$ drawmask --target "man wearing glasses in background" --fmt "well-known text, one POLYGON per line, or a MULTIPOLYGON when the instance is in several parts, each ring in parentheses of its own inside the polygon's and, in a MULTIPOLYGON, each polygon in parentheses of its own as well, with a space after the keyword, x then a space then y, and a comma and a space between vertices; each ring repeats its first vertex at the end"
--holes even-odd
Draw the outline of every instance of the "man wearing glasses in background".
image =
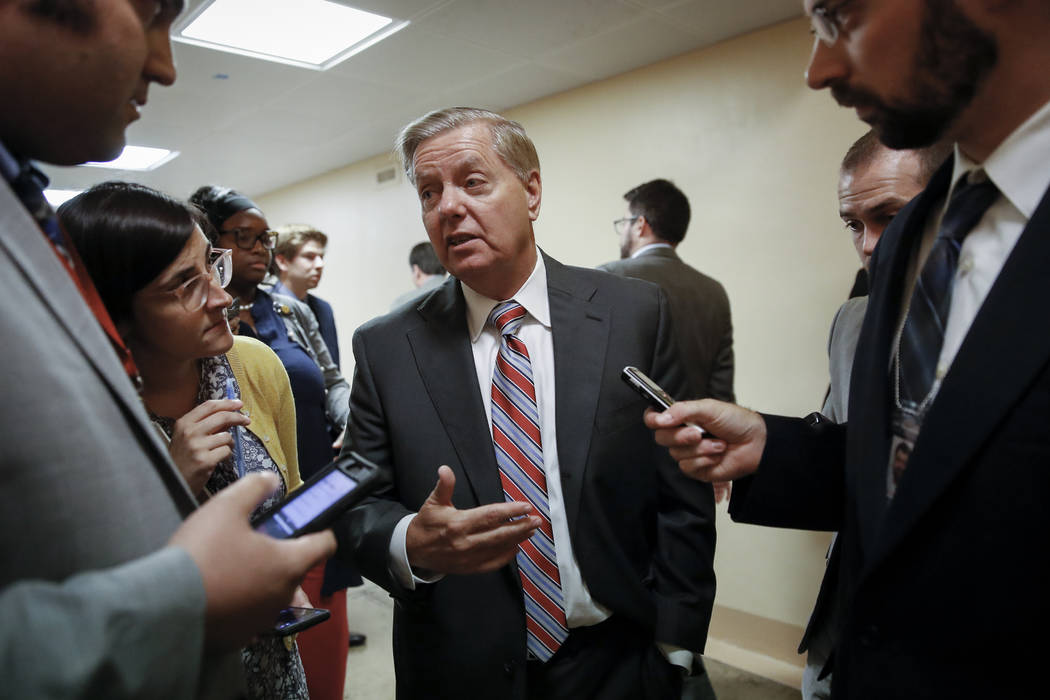
POLYGON ((622 276, 647 280, 661 287, 668 298, 678 352, 682 359, 689 384, 689 396, 675 397, 679 399, 710 397, 725 401, 734 401, 734 365, 731 316, 728 297, 722 284, 685 263, 675 251, 686 235, 691 213, 688 199, 671 181, 656 179, 633 188, 623 196, 627 203, 627 216, 613 222, 619 236, 621 260, 601 265, 600 269, 622 276))

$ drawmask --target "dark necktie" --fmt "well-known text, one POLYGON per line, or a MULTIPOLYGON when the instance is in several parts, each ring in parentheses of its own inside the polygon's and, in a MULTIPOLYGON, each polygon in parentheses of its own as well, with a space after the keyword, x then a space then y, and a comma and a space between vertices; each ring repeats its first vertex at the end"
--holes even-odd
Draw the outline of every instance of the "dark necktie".
POLYGON ((951 303, 954 279, 963 240, 998 196, 998 189, 982 172, 979 177, 965 176, 960 179, 944 216, 934 244, 915 284, 901 337, 898 358, 899 395, 902 407, 910 409, 921 415, 925 408, 924 404, 933 387, 951 303))
POLYGON ((525 344, 515 335, 527 312, 515 300, 498 304, 489 315, 489 323, 499 331, 501 340, 492 381, 492 432, 505 500, 531 503, 542 524, 531 538, 519 544, 517 559, 526 608, 527 649, 537 660, 547 661, 557 650, 568 635, 566 616, 554 541, 543 461, 540 427, 531 363, 525 344))
POLYGON ((66 231, 62 228, 54 210, 46 199, 43 189, 47 184, 47 178, 35 168, 26 164, 16 178, 10 181, 10 186, 48 239, 81 295, 109 339, 127 374, 137 389, 141 389, 141 380, 136 364, 103 303, 96 288, 66 231))

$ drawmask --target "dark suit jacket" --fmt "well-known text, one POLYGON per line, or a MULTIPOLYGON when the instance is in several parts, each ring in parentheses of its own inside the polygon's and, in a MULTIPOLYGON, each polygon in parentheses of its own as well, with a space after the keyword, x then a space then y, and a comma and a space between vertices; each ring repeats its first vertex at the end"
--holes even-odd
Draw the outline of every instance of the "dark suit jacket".
POLYGON ((1050 515, 1045 502, 1050 479, 1050 327, 1032 315, 1050 301, 1050 195, 1044 196, 978 313, 928 413, 892 503, 886 504, 886 472, 889 459, 891 383, 888 369, 891 347, 903 300, 901 282, 932 206, 948 190, 951 161, 937 173, 926 191, 901 212, 883 235, 872 262, 872 290, 852 373, 848 425, 814 429, 795 419, 767 417, 768 442, 758 473, 735 487, 731 513, 765 524, 840 531, 839 640, 834 654, 834 698, 1016 698, 1045 696, 1045 631, 1050 625, 1050 568, 1040 551, 1050 536, 1050 515))
POLYGON ((680 399, 710 397, 731 402, 735 400, 733 386, 734 364, 732 341, 732 328, 729 301, 723 286, 716 280, 698 271, 681 260, 672 248, 652 248, 637 257, 608 263, 598 268, 618 275, 640 279, 655 283, 663 289, 668 299, 675 332, 675 340, 689 383, 688 392, 674 397, 680 399))
POLYGON ((306 303, 314 313, 323 339, 336 366, 340 367, 340 357, 338 339, 332 307, 328 302, 312 294, 307 294, 306 303))
MULTIPOLYGON (((395 525, 404 515, 418 510, 435 485, 437 466, 447 464, 456 472, 455 505, 462 509, 504 500, 468 336, 465 301, 458 281, 451 279, 415 306, 404 306, 359 328, 353 339, 356 366, 351 403, 351 433, 355 450, 390 469, 391 484, 379 497, 354 510, 338 530, 342 549, 353 553, 364 575, 390 591, 395 599, 394 653, 399 697, 512 699, 525 697, 525 622, 520 580, 514 564, 490 574, 448 577, 407 592, 388 573, 388 547, 395 525)), ((666 302, 658 287, 589 270, 566 267, 545 256, 554 348, 557 436, 562 483, 571 539, 584 579, 595 599, 649 631, 659 640, 696 651, 703 650, 714 594, 713 554, 714 542, 713 501, 710 487, 685 478, 641 422, 646 403, 619 379, 624 365, 635 365, 671 387, 679 386, 666 302)))

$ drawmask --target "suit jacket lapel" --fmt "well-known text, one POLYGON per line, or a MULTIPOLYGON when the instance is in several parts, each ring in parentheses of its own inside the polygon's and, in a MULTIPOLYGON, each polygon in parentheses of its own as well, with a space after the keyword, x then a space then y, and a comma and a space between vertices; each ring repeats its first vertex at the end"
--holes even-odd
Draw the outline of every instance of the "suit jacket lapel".
POLYGON ((196 502, 184 482, 170 463, 168 453, 148 419, 140 400, 94 315, 87 309, 82 296, 37 225, 5 183, 0 182, 0 212, 3 222, 0 246, 20 270, 46 306, 105 384, 139 433, 144 450, 152 453, 159 475, 167 486, 181 513, 186 515, 196 508, 196 502))
POLYGON ((492 441, 480 393, 466 319, 466 304, 457 281, 451 280, 419 305, 418 311, 426 322, 409 330, 407 336, 416 360, 417 367, 430 398, 452 444, 478 504, 503 502, 504 498, 492 441))
POLYGON ((1046 273, 1050 260, 1050 191, 1033 215, 984 301, 925 419, 907 469, 890 507, 875 556, 879 556, 892 548, 989 438, 996 426, 1029 386, 1034 376, 1044 368, 1050 355, 1050 325, 1032 322, 1031 301, 1050 299, 1050 280, 1046 273), (974 380, 986 376, 994 366, 995 380, 974 380))
POLYGON ((590 447, 604 367, 609 328, 609 310, 590 302, 596 290, 593 286, 582 286, 566 267, 544 254, 547 273, 556 385, 556 421, 558 440, 559 469, 562 476, 562 489, 570 532, 575 532, 584 472, 590 447))
POLYGON ((872 288, 851 374, 849 405, 849 423, 855 427, 848 432, 846 483, 848 498, 854 501, 858 518, 856 524, 864 551, 870 552, 875 544, 886 510, 886 472, 889 458, 890 420, 894 400, 890 378, 890 360, 893 342, 903 303, 903 284, 914 249, 919 244, 930 209, 947 193, 952 164, 950 159, 932 178, 929 187, 901 212, 883 235, 872 263, 872 288))

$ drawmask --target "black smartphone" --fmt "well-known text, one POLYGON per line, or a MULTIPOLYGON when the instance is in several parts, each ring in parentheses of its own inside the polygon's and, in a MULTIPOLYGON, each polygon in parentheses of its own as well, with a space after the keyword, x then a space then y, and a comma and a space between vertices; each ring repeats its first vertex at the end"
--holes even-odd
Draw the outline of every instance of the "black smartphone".
POLYGON ((252 519, 252 526, 257 530, 278 538, 291 538, 325 529, 349 508, 357 504, 376 489, 381 482, 379 467, 356 453, 350 452, 328 464, 301 486, 278 503, 252 519))
POLYGON ((331 618, 329 609, 298 607, 288 607, 280 611, 277 621, 273 627, 272 634, 278 636, 286 636, 300 632, 331 618))
POLYGON ((670 407, 675 401, 667 392, 641 371, 632 366, 625 366, 620 378, 650 402, 653 408, 662 411, 670 407))
MULTIPOLYGON (((652 407, 659 411, 667 410, 676 400, 655 382, 640 370, 632 366, 627 366, 622 370, 621 379, 647 399, 652 407)), ((715 437, 695 423, 686 422, 685 425, 694 427, 704 433, 705 437, 715 437)))

